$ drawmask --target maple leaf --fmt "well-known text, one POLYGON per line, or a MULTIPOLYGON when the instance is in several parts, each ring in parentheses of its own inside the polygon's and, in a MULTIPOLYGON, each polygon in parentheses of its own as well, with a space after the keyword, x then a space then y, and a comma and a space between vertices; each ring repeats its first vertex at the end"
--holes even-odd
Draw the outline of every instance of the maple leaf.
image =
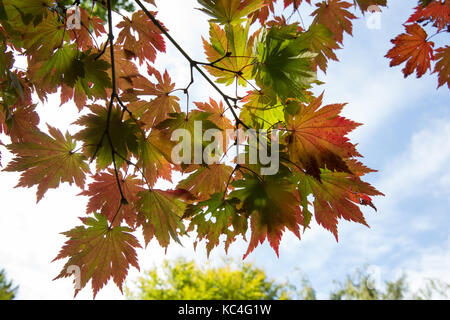
MULTIPOLYGON (((75 44, 70 45, 66 45, 56 50, 53 56, 41 65, 33 77, 35 81, 41 81, 42 85, 58 86, 62 84, 74 89, 79 96, 83 90, 85 95, 90 98, 94 96, 101 98, 106 98, 106 88, 112 87, 111 81, 106 71, 110 66, 106 61, 99 59, 95 54, 91 54, 89 50, 82 53, 77 50, 75 44)), ((63 100, 67 100, 73 97, 74 93, 71 93, 65 90, 63 100)))
MULTIPOLYGON (((40 23, 36 27, 15 25, 14 27, 21 31, 23 39, 23 46, 26 50, 28 59, 32 61, 44 61, 52 57, 54 50, 61 47, 61 43, 70 37, 66 32, 64 24, 58 17, 57 14, 51 13, 40 23)), ((43 8, 48 12, 48 10, 40 4, 40 9, 43 8)), ((21 1, 21 3, 25 3, 25 1, 21 1)))
MULTIPOLYGON (((8 119, 5 118, 3 123, 5 124, 4 132, 9 135, 12 143, 18 143, 30 141, 34 141, 34 133, 38 130, 37 126, 39 123, 39 117, 36 111, 35 112, 36 105, 30 105, 26 106, 18 106, 11 112, 9 112, 8 119)), ((0 132, 2 131, 0 127, 0 132)))
POLYGON ((39 70, 36 74, 36 80, 42 80, 44 84, 49 84, 55 86, 62 82, 63 82, 72 88, 78 77, 84 77, 83 68, 80 61, 77 58, 78 51, 75 45, 64 45, 56 50, 50 59, 49 59, 42 64, 39 70))
POLYGON ((297 23, 285 26, 277 27, 275 26, 263 32, 261 40, 256 44, 257 62, 254 66, 253 71, 257 84, 264 89, 267 87, 271 87, 281 99, 292 98, 304 98, 304 93, 305 89, 309 88, 312 82, 316 81, 316 73, 311 70, 311 63, 316 54, 308 50, 304 43, 297 39, 297 23))
POLYGON ((246 86, 246 80, 252 79, 252 70, 250 67, 253 62, 253 48, 258 32, 249 37, 249 33, 250 23, 247 23, 244 28, 242 25, 235 25, 226 26, 225 30, 216 24, 211 23, 209 32, 210 38, 210 44, 203 38, 203 44, 208 61, 214 66, 206 66, 209 73, 217 78, 217 82, 230 85, 237 79, 240 85, 246 86))
POLYGON ((243 23, 245 17, 264 6, 264 0, 198 0, 198 2, 204 7, 199 9, 212 17, 214 17, 210 21, 225 25, 232 24, 230 25, 243 23))
POLYGON ((75 296, 91 280, 92 289, 95 297, 98 291, 112 278, 122 292, 122 285, 127 275, 130 264, 139 270, 139 266, 137 260, 137 255, 135 249, 141 247, 138 241, 131 233, 133 230, 127 227, 119 226, 109 227, 106 217, 96 212, 94 217, 80 218, 84 225, 72 229, 62 234, 69 238, 65 243, 58 255, 53 261, 61 259, 69 258, 59 275, 53 280, 69 277, 72 272, 69 268, 75 266, 80 267, 80 282, 81 288, 75 291, 75 296))
POLYGON ((225 115, 225 110, 224 106, 222 102, 218 103, 210 97, 209 103, 205 103, 197 102, 195 104, 198 108, 200 110, 210 114, 208 119, 216 125, 219 129, 224 131, 228 129, 234 129, 234 127, 229 119, 225 115))
POLYGON ((38 184, 37 197, 37 203, 41 200, 48 189, 53 188, 57 188, 61 182, 75 183, 78 187, 83 188, 85 181, 85 175, 90 171, 86 162, 86 158, 81 154, 73 152, 77 144, 67 132, 64 137, 61 132, 55 128, 48 126, 48 129, 51 136, 39 131, 34 131, 32 142, 14 143, 7 146, 10 151, 15 154, 15 157, 3 171, 16 172, 14 171, 22 172, 19 182, 16 187, 30 187, 38 184))
POLYGON ((430 41, 427 41, 427 34, 424 29, 417 24, 406 25, 406 33, 401 34, 391 41, 395 46, 384 56, 391 59, 390 65, 391 67, 399 65, 406 61, 406 65, 402 70, 405 78, 415 71, 418 78, 425 74, 426 71, 431 68, 430 66, 430 62, 433 57, 433 49, 434 43, 430 41))
POLYGON ((54 5, 54 0, 31 0, 23 1, 7 0, 3 0, 3 4, 6 11, 6 15, 12 20, 18 19, 17 17, 11 14, 12 9, 18 15, 20 15, 22 23, 28 26, 31 22, 35 26, 41 24, 43 19, 48 16, 48 8, 54 5))
POLYGON ((183 129, 183 134, 179 137, 182 138, 181 147, 183 152, 190 149, 191 153, 189 160, 187 159, 188 155, 182 155, 183 163, 202 163, 203 159, 203 148, 210 144, 209 142, 198 138, 204 136, 205 131, 209 129, 219 129, 213 122, 209 120, 210 114, 199 110, 191 110, 187 116, 184 112, 180 113, 170 113, 169 118, 163 121, 156 126, 156 129, 160 130, 169 137, 172 137, 173 132, 178 129, 183 129), (198 154, 202 155, 202 159, 195 159, 198 154), (184 162, 184 160, 190 161, 188 162, 184 162))
POLYGON ((320 179, 320 168, 326 168, 339 171, 350 172, 349 168, 344 160, 355 156, 360 156, 353 145, 345 135, 360 125, 339 115, 345 104, 334 104, 321 107, 323 94, 306 106, 302 105, 297 113, 288 120, 287 125, 287 133, 284 138, 288 147, 288 153, 292 161, 299 164, 305 169, 307 174, 314 176, 316 179, 320 179))
POLYGON ((199 167, 195 166, 191 166, 190 170, 185 172, 193 172, 190 176, 178 183, 177 189, 184 189, 197 196, 199 200, 204 200, 216 193, 222 193, 226 191, 227 184, 233 171, 233 168, 224 164, 211 164, 211 165, 199 167))
POLYGON ((271 128, 276 124, 284 121, 285 117, 284 112, 284 107, 277 99, 273 90, 269 86, 263 91, 258 91, 254 90, 248 93, 241 102, 245 102, 239 116, 241 121, 256 128, 267 129, 271 128))
POLYGON ((238 188, 229 194, 230 199, 235 198, 241 200, 240 209, 250 216, 251 237, 247 251, 244 256, 244 259, 256 248, 259 243, 263 243, 266 238, 271 246, 275 251, 277 255, 280 241, 286 227, 300 239, 299 227, 303 222, 299 199, 294 193, 295 187, 292 183, 282 176, 266 176, 265 181, 254 175, 244 174, 244 179, 232 182, 232 187, 238 188))
MULTIPOLYGON (((136 65, 127 56, 124 50, 121 49, 120 46, 116 46, 114 50, 114 59, 116 71, 116 84, 118 89, 125 91, 125 92, 134 88, 133 79, 142 77, 136 65)), ((102 56, 103 60, 111 64, 111 55, 110 50, 106 50, 102 56)), ((111 67, 108 71, 109 78, 112 78, 112 72, 111 67)), ((101 54, 96 52, 97 55, 101 54)))
POLYGON ((450 21, 450 1, 446 0, 444 2, 438 1, 433 1, 425 6, 418 5, 415 9, 415 11, 406 22, 406 24, 410 23, 423 22, 424 20, 428 20, 434 22, 434 26, 437 26, 438 32, 445 28, 449 25, 450 21))
POLYGON ((122 29, 119 34, 117 39, 117 43, 122 44, 126 55, 130 58, 138 58, 141 65, 145 59, 151 62, 155 62, 157 51, 164 52, 166 50, 164 38, 162 37, 161 32, 146 15, 141 9, 132 15, 131 19, 125 17, 123 21, 118 24, 116 27, 122 29), (133 30, 138 35, 138 39, 132 34, 133 30))
POLYGON ((447 83, 448 88, 450 89, 450 47, 446 46, 436 49, 434 57, 434 59, 436 62, 435 67, 433 72, 438 74, 438 88, 446 83, 447 83))
POLYGON ((136 78, 133 82, 135 89, 135 93, 140 96, 145 95, 157 96, 149 102, 147 106, 147 111, 141 116, 140 120, 145 123, 145 128, 147 129, 151 128, 156 124, 168 118, 168 114, 176 112, 180 112, 179 99, 177 96, 171 94, 176 86, 172 81, 167 71, 162 75, 156 70, 150 66, 148 66, 149 74, 154 75, 159 83, 156 85, 144 78, 136 78))
POLYGON ((187 207, 185 212, 184 217, 190 219, 190 223, 187 231, 196 231, 197 235, 197 239, 194 245, 196 247, 198 242, 207 239, 206 249, 208 256, 213 248, 219 245, 220 236, 223 234, 227 236, 225 243, 226 252, 230 245, 235 239, 237 235, 241 235, 245 240, 245 233, 248 227, 247 217, 239 213, 236 207, 239 202, 236 198, 228 200, 224 198, 224 193, 217 193, 212 195, 209 199, 187 207), (233 229, 229 230, 231 226, 233 229))
POLYGON ((143 227, 145 241, 147 245, 154 235, 162 247, 168 248, 171 238, 180 244, 178 234, 184 234, 184 227, 181 218, 187 205, 179 199, 172 192, 155 189, 139 193, 139 200, 137 205, 140 215, 138 218, 138 224, 143 227))
POLYGON ((328 29, 324 26, 320 24, 312 24, 306 32, 300 34, 298 39, 302 39, 308 46, 312 52, 316 53, 318 54, 314 57, 312 66, 315 70, 318 65, 320 69, 325 73, 327 68, 328 60, 330 59, 336 61, 338 60, 336 54, 332 51, 340 48, 339 44, 333 38, 333 33, 328 29))
POLYGON ((225 152, 229 142, 231 138, 231 134, 227 134, 227 130, 234 130, 235 128, 229 119, 225 114, 225 108, 222 102, 218 103, 210 97, 209 103, 202 103, 198 102, 194 103, 197 107, 200 110, 210 114, 208 118, 211 122, 215 124, 223 133, 224 142, 223 145, 223 151, 225 152))
POLYGON ((346 163, 348 168, 349 168, 353 175, 360 177, 366 174, 378 171, 371 169, 364 165, 360 162, 355 159, 346 159, 346 163))
POLYGON ((249 16, 252 23, 253 23, 257 20, 259 20, 260 24, 263 25, 265 21, 266 21, 270 14, 270 12, 274 13, 274 4, 278 0, 264 0, 264 5, 260 9, 255 11, 249 16))
POLYGON ((318 8, 310 15, 315 16, 312 24, 321 24, 328 28, 334 35, 337 42, 342 43, 343 39, 343 33, 345 32, 352 35, 352 24, 351 20, 357 18, 353 14, 348 11, 347 8, 351 7, 351 4, 345 1, 337 0, 328 0, 315 4, 318 8))
POLYGON ((111 79, 107 72, 110 68, 110 64, 103 59, 99 59, 97 55, 88 51, 84 52, 80 55, 80 63, 83 67, 83 76, 77 79, 76 83, 80 85, 90 99, 99 98, 105 99, 107 95, 106 89, 112 87, 111 79))
POLYGON ((358 205, 368 205, 374 207, 369 196, 384 195, 368 184, 362 181, 359 178, 344 172, 333 172, 329 170, 322 169, 321 172, 320 182, 316 179, 304 174, 298 174, 300 196, 302 200, 304 210, 305 212, 305 200, 311 193, 314 197, 313 205, 315 218, 318 224, 331 231, 338 241, 338 233, 337 229, 338 219, 342 218, 349 221, 353 221, 368 226, 362 213, 358 205))
POLYGON ((103 169, 112 163, 113 158, 111 145, 105 131, 109 118, 109 134, 114 150, 119 156, 115 156, 116 165, 120 167, 126 157, 127 158, 130 151, 136 154, 138 145, 136 133, 140 130, 132 119, 122 120, 122 112, 120 108, 113 106, 109 117, 108 109, 102 106, 94 104, 90 106, 91 113, 81 117, 73 123, 84 127, 84 129, 75 134, 75 138, 84 142, 84 153, 91 157, 95 155, 98 169, 103 169))
POLYGON ((138 137, 138 166, 142 168, 147 183, 149 183, 151 187, 156 183, 158 178, 162 178, 171 182, 171 174, 172 170, 170 161, 171 153, 174 143, 166 138, 168 137, 156 129, 152 129, 150 133, 145 137, 138 137))
POLYGON ((99 212, 104 216, 114 225, 120 225, 124 219, 130 227, 134 227, 136 220, 137 212, 134 207, 138 200, 138 193, 144 190, 142 187, 142 181, 131 175, 124 176, 118 171, 120 185, 123 193, 124 199, 120 193, 114 170, 108 168, 108 172, 101 172, 93 176, 94 181, 88 185, 88 189, 83 191, 78 195, 88 196, 89 199, 86 210, 87 213, 94 213, 99 212))

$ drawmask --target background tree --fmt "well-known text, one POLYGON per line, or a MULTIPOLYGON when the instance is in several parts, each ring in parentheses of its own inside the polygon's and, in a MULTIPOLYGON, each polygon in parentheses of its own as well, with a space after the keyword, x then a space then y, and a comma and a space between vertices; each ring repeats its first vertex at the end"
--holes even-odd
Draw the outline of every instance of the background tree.
POLYGON ((139 277, 136 283, 137 287, 135 294, 130 288, 126 290, 127 297, 131 299, 154 300, 264 300, 291 299, 293 294, 291 286, 268 279, 264 271, 247 263, 236 265, 228 263, 224 266, 215 268, 207 266, 200 267, 192 261, 179 259, 172 261, 165 261, 161 269, 155 268, 146 271, 144 276, 139 277))
MULTIPOLYGON (((128 299, 156 300, 267 300, 287 299, 317 300, 317 293, 308 279, 304 277, 299 287, 288 281, 281 283, 269 279, 263 270, 246 263, 234 263, 228 260, 223 266, 215 268, 208 266, 199 267, 194 261, 187 261, 182 258, 171 261, 166 260, 160 268, 153 268, 146 271, 144 275, 139 277, 134 286, 126 288, 126 295, 128 299)), ((336 286, 328 295, 330 300, 396 300, 413 299, 418 300, 445 299, 449 297, 450 291, 450 285, 436 279, 427 279, 424 286, 414 292, 410 291, 407 277, 403 275, 392 281, 386 281, 382 287, 378 287, 366 266, 357 269, 343 281, 333 281, 336 286)))
POLYGON ((7 278, 6 273, 4 269, 0 269, 0 300, 13 300, 16 296, 18 288, 18 286, 14 286, 12 280, 7 281, 7 278))
POLYGON ((330 293, 330 299, 333 300, 402 300, 407 290, 407 286, 405 282, 405 275, 392 282, 388 281, 385 284, 385 291, 376 288, 376 284, 373 278, 364 270, 359 269, 352 275, 348 275, 345 283, 337 282, 335 284, 339 287, 330 293))

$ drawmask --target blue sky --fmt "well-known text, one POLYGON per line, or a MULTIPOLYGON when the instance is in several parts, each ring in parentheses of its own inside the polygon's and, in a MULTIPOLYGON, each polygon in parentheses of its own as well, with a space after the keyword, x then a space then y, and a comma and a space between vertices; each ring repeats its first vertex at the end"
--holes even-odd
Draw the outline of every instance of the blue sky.
MULTIPOLYGON (((358 143, 358 149, 364 156, 363 163, 379 171, 365 178, 387 196, 375 198, 378 213, 369 208, 363 209, 370 228, 342 221, 339 225, 339 244, 335 240, 333 235, 315 224, 299 240, 287 232, 282 239, 279 259, 267 244, 260 246, 246 260, 266 270, 269 276, 282 281, 287 280, 299 285, 302 277, 307 276, 318 291, 321 298, 326 298, 334 279, 342 280, 357 267, 367 264, 375 267, 381 280, 391 280, 403 272, 408 275, 414 289, 421 285, 425 277, 437 278, 450 282, 450 172, 447 165, 450 161, 450 124, 449 91, 445 86, 436 91, 437 83, 436 75, 426 75, 419 80, 412 76, 404 80, 400 67, 390 68, 388 60, 384 56, 391 46, 389 39, 404 31, 401 23, 408 18, 417 0, 393 1, 381 16, 381 28, 377 30, 367 28, 364 17, 355 22, 353 37, 346 35, 343 50, 338 51, 339 62, 331 62, 326 75, 319 76, 326 84, 316 89, 317 94, 325 90, 325 103, 349 103, 344 110, 345 116, 364 124, 351 134, 352 141, 358 143)), ((0 264, 20 287, 18 299, 72 299, 73 291, 71 280, 51 281, 58 273, 64 262, 51 263, 65 240, 59 233, 67 230, 78 224, 77 217, 83 216, 87 199, 75 196, 81 191, 65 184, 59 190, 50 190, 39 204, 35 205, 35 189, 13 189, 18 179, 18 174, 1 172, 2 211, 0 215, 0 264)), ((198 6, 194 0, 158 1, 160 18, 174 36, 196 59, 205 60, 199 33, 207 34, 207 16, 191 9, 198 6), (175 1, 177 10, 172 12, 175 1)), ((160 264, 163 259, 184 256, 205 264, 207 259, 202 245, 195 252, 189 239, 183 238, 183 247, 175 245, 169 247, 167 254, 153 241, 146 250, 139 250, 141 270, 160 264)), ((38 110, 46 110, 41 119, 41 128, 45 122, 65 129, 79 116, 76 109, 71 103, 59 108, 59 97, 53 97, 38 110)), ((159 69, 166 68, 180 87, 189 82, 189 69, 182 57, 170 45, 167 54, 157 59, 159 69)), ((211 96, 218 98, 199 78, 191 93, 194 101, 205 101, 211 96)), ((96 296, 100 299, 121 299, 120 290, 110 284, 96 296)), ((248 246, 244 241, 238 241, 230 249, 229 256, 239 261, 248 246)), ((219 247, 212 252, 208 263, 216 266, 222 262, 224 251, 219 247)), ((93 296, 87 287, 79 294, 78 299, 89 299, 93 296)), ((128 279, 131 283, 140 273, 132 268, 128 279)), ((2 147, 3 165, 12 157, 2 147)), ((438 44, 446 40, 443 35, 432 39, 438 44)), ((306 12, 303 16, 307 25, 308 19, 306 12)))

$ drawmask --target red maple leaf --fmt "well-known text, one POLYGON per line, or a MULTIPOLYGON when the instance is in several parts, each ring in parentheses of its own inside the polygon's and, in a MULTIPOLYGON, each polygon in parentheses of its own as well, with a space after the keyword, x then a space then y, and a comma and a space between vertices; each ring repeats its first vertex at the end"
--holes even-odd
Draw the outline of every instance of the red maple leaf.
POLYGON ((87 206, 86 213, 92 213, 99 212, 111 222, 114 220, 114 225, 119 225, 124 219, 129 226, 134 226, 136 219, 137 213, 134 207, 138 200, 138 193, 144 190, 142 187, 142 181, 131 175, 123 177, 119 170, 119 179, 123 194, 126 200, 126 203, 124 203, 118 187, 117 181, 115 175, 114 170, 110 169, 106 172, 102 172, 94 176, 94 181, 89 185, 88 189, 80 193, 81 195, 90 197, 87 206))
POLYGON ((427 41, 427 34, 424 29, 417 24, 415 24, 406 26, 406 33, 401 34, 391 41, 395 46, 387 53, 386 57, 391 59, 390 66, 396 66, 406 61, 406 66, 402 69, 405 78, 415 71, 418 78, 424 75, 427 70, 430 69, 430 63, 433 56, 433 49, 434 43, 430 41, 427 41))
POLYGON ((436 62, 435 67, 433 73, 438 73, 438 87, 443 86, 446 82, 449 89, 450 89, 450 46, 446 46, 436 49, 434 57, 434 59, 436 62))
POLYGON ((439 31, 447 27, 450 22, 450 0, 446 0, 443 2, 439 1, 433 1, 426 6, 418 5, 415 9, 415 11, 406 22, 406 24, 411 23, 421 22, 427 20, 432 21, 439 31))
POLYGON ((347 9, 353 5, 345 1, 335 0, 329 0, 315 4, 318 8, 310 15, 315 16, 313 23, 318 23, 323 25, 327 27, 333 33, 335 38, 337 42, 342 43, 343 39, 343 35, 344 31, 352 36, 352 24, 351 20, 356 18, 356 16, 349 12, 347 9))

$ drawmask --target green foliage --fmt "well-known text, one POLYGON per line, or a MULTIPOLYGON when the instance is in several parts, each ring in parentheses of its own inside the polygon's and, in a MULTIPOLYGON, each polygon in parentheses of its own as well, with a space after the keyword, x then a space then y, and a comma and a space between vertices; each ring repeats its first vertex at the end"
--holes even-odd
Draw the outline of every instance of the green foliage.
POLYGON ((259 269, 248 263, 241 264, 235 269, 229 264, 223 267, 214 268, 212 267, 200 268, 192 261, 188 261, 181 259, 170 262, 165 260, 162 270, 155 268, 146 271, 144 276, 140 277, 137 282, 138 291, 134 293, 127 287, 126 294, 129 299, 160 300, 260 300, 289 299, 293 297, 291 287, 285 284, 278 283, 268 278, 263 270, 259 269))
POLYGON ((15 287, 14 288, 12 280, 8 281, 6 277, 6 273, 4 269, 0 269, 0 300, 13 300, 16 296, 18 288, 17 286, 15 287))
POLYGON ((311 70, 312 59, 318 54, 310 52, 306 42, 302 38, 297 36, 298 24, 292 24, 287 26, 273 27, 271 29, 263 31, 261 39, 257 46, 257 62, 254 69, 254 74, 257 84, 263 88, 268 87, 272 87, 281 99, 293 98, 297 98, 304 102, 305 96, 305 89, 310 88, 312 83, 316 80, 316 73, 311 70))
MULTIPOLYGON (((368 272, 367 267, 356 269, 352 275, 347 275, 345 282, 337 281, 333 281, 337 287, 329 293, 329 300, 401 300, 408 299, 419 300, 442 299, 450 297, 450 285, 437 279, 427 279, 424 286, 414 293, 409 288, 411 283, 409 282, 407 276, 403 275, 392 281, 385 281, 384 285, 380 288, 376 285, 375 280, 368 272)), ((306 300, 316 300, 316 292, 308 280, 304 279, 302 284, 302 288, 299 292, 299 298, 306 300)))
MULTIPOLYGON (((331 300, 378 300, 384 296, 389 297, 389 293, 381 294, 376 288, 374 279, 372 279, 370 275, 358 269, 353 276, 348 275, 344 283, 336 282, 338 289, 331 292, 330 297, 331 300)), ((390 292, 398 292, 399 294, 390 296, 395 300, 401 299, 403 293, 405 288, 403 286, 403 280, 401 279, 395 283, 389 283, 390 292)))
POLYGON ((421 288, 415 293, 413 295, 413 299, 420 300, 429 300, 434 298, 437 296, 443 299, 450 299, 450 284, 439 280, 440 279, 427 279, 425 286, 421 288))
MULTIPOLYGON (((229 260, 221 267, 215 268, 208 265, 202 268, 193 262, 182 259, 177 259, 173 261, 166 260, 160 269, 154 268, 146 271, 136 282, 136 291, 126 286, 126 294, 128 299, 158 300, 254 300, 290 299, 309 300, 318 300, 317 293, 309 280, 304 276, 298 289, 293 282, 280 283, 269 279, 263 270, 255 267, 249 263, 236 264, 229 260)), ((367 266, 355 270, 354 274, 349 274, 344 281, 332 281, 337 287, 328 294, 329 300, 401 300, 406 299, 425 300, 450 297, 450 285, 437 279, 427 279, 424 286, 415 292, 410 291, 407 277, 403 275, 392 281, 386 281, 382 287, 377 287, 375 280, 368 272, 367 266)))

